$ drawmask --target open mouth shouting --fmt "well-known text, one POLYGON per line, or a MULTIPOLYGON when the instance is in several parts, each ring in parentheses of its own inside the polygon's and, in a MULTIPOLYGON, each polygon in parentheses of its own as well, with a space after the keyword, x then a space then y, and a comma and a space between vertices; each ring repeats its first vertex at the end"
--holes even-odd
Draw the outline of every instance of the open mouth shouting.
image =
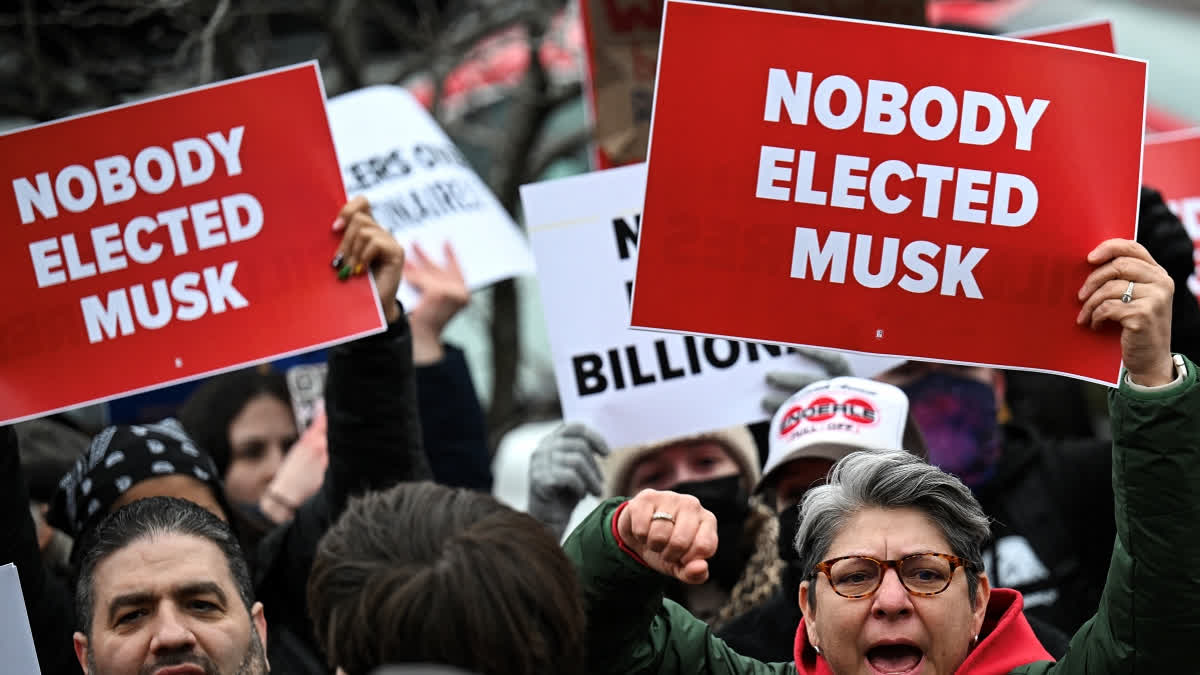
POLYGON ((866 651, 866 660, 871 672, 877 675, 914 675, 922 670, 925 660, 924 651, 915 645, 907 642, 880 642, 866 651))

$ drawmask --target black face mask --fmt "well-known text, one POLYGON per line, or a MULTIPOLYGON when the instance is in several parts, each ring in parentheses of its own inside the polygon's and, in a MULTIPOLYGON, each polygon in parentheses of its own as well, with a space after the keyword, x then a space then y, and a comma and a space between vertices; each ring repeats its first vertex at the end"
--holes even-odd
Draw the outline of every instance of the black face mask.
POLYGON ((799 554, 795 546, 795 539, 797 535, 799 526, 799 514, 800 510, 798 505, 790 505, 778 517, 780 529, 778 543, 779 557, 787 563, 799 562, 799 554))
POLYGON ((798 505, 791 505, 779 514, 779 532, 778 549, 779 555, 785 564, 781 581, 783 591, 789 599, 798 597, 799 586, 806 576, 800 567, 799 554, 795 545, 795 540, 798 532, 800 520, 800 510, 798 505))
POLYGON ((740 578, 745 562, 741 553, 741 541, 749 508, 748 496, 740 475, 710 480, 681 483, 670 488, 675 492, 695 496, 704 508, 713 513, 717 520, 719 541, 717 553, 708 561, 711 579, 727 590, 732 588, 740 578))

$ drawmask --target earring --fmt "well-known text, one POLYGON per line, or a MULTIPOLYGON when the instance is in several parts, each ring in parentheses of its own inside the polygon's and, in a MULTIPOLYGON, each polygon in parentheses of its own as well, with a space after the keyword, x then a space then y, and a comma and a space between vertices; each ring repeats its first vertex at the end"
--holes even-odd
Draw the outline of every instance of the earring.
POLYGON ((978 644, 979 640, 979 634, 976 634, 972 640, 972 644, 978 644))
POLYGON ((822 654, 821 653, 819 646, 815 645, 813 645, 813 648, 818 655, 822 654))

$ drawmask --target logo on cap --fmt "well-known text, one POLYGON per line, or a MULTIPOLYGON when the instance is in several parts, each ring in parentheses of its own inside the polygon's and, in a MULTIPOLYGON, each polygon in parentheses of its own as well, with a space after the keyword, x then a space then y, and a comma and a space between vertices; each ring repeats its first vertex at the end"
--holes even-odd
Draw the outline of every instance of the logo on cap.
POLYGON ((823 396, 811 400, 806 404, 797 405, 788 410, 781 422, 779 435, 787 435, 803 422, 817 423, 829 420, 839 415, 856 424, 869 425, 876 423, 879 418, 876 408, 868 401, 861 398, 852 398, 842 402, 828 396, 823 396))

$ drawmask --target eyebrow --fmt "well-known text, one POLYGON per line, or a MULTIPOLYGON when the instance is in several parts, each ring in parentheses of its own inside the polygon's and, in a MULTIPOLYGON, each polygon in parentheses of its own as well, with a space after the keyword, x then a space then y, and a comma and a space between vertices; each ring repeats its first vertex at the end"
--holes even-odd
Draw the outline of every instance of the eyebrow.
MULTIPOLYGON (((197 581, 183 584, 172 589, 170 595, 177 598, 187 598, 202 595, 215 595, 223 606, 228 604, 227 596, 221 587, 212 581, 197 581)), ((108 621, 110 625, 119 611, 125 608, 146 605, 153 601, 157 595, 151 592, 139 591, 115 596, 109 604, 108 613, 108 621)))

